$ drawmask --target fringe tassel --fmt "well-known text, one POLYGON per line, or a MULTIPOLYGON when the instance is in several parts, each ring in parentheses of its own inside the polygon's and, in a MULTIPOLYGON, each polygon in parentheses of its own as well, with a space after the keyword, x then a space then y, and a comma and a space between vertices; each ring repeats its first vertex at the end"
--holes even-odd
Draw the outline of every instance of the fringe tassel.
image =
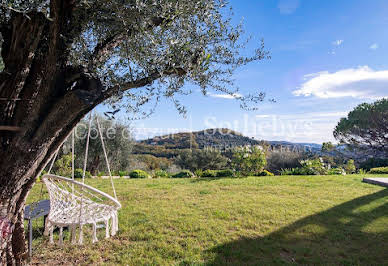
POLYGON ((48 217, 46 217, 45 222, 45 226, 43 235, 46 236, 50 235, 49 234, 49 231, 50 223, 48 219, 48 217))
POLYGON ((82 245, 83 243, 83 226, 84 225, 80 224, 80 231, 79 240, 79 244, 82 245))
POLYGON ((97 234, 96 223, 93 223, 92 228, 93 226, 93 230, 92 243, 94 243, 98 241, 97 234))
POLYGON ((59 246, 63 246, 63 227, 60 227, 59 230, 60 231, 59 234, 59 246))
POLYGON ((73 225, 71 227, 71 244, 74 244, 72 245, 76 244, 76 227, 77 226, 73 225))
POLYGON ((49 242, 50 244, 54 244, 53 235, 54 226, 50 224, 49 231, 49 242))
POLYGON ((115 214, 113 213, 111 217, 111 225, 112 223, 111 228, 111 236, 114 236, 116 233, 115 226, 116 220, 115 222, 116 217, 115 219, 115 214))
POLYGON ((105 221, 105 238, 109 238, 110 237, 109 230, 109 219, 108 219, 106 220, 105 221))

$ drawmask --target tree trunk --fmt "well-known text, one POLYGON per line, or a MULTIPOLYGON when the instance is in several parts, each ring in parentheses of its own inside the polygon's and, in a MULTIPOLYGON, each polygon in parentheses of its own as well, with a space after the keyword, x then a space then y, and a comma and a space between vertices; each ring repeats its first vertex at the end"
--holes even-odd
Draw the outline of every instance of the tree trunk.
POLYGON ((0 265, 15 265, 24 264, 26 257, 26 253, 23 222, 23 215, 25 200, 38 175, 54 153, 76 125, 87 113, 104 100, 101 82, 81 69, 67 64, 64 60, 69 45, 62 39, 66 34, 66 27, 70 27, 66 21, 71 21, 68 17, 70 8, 66 4, 75 1, 52 1, 51 8, 51 20, 46 19, 44 15, 39 13, 30 13, 26 16, 19 13, 13 13, 9 25, 1 25, 0 29, 4 40, 2 48, 2 55, 5 67, 0 74, 0 98, 5 99, 0 101, 0 126, 18 126, 20 131, 0 131, 0 265))

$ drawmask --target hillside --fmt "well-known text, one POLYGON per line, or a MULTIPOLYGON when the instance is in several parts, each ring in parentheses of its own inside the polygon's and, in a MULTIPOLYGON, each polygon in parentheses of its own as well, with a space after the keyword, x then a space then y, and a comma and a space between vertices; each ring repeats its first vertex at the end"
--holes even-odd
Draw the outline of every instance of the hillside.
POLYGON ((250 145, 267 145, 274 149, 280 149, 280 148, 293 150, 315 152, 319 152, 321 148, 321 145, 310 143, 294 143, 283 141, 261 141, 245 136, 238 132, 224 128, 218 128, 214 129, 210 129, 193 132, 185 132, 155 137, 140 141, 135 145, 133 153, 138 154, 150 154, 159 157, 165 157, 170 158, 176 156, 180 150, 189 149, 196 149, 213 148, 221 150, 226 150, 234 147, 250 145))

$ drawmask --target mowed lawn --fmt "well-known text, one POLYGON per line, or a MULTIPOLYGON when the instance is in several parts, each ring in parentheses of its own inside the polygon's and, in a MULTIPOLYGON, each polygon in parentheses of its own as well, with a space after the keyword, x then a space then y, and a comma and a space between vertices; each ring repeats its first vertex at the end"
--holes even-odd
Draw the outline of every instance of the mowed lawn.
MULTIPOLYGON (((35 223, 33 264, 64 264, 187 265, 200 265, 299 264, 348 264, 379 265, 388 264, 388 189, 361 182, 363 175, 350 175, 346 176, 286 176, 210 179, 159 179, 137 180, 119 179, 115 180, 118 197, 123 206, 119 213, 119 234, 108 240, 103 239, 104 230, 101 228, 100 241, 95 244, 87 243, 82 246, 71 246, 67 240, 64 248, 48 245, 48 239, 40 236, 41 223, 35 223)), ((89 179, 88 183, 106 192, 111 192, 109 180, 89 179)), ((30 202, 40 197, 41 184, 37 183, 29 197, 30 202)))

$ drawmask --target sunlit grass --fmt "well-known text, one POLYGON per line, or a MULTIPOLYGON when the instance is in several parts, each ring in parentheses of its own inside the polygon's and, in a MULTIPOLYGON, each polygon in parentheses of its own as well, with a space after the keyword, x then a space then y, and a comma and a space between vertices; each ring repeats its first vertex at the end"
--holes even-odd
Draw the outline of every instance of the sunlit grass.
MULTIPOLYGON (((117 236, 108 240, 102 240, 95 244, 86 244, 82 246, 72 246, 68 244, 63 248, 48 245, 48 239, 38 235, 41 224, 35 224, 34 256, 33 263, 116 264, 136 265, 141 264, 228 264, 232 265, 243 264, 369 264, 382 265, 388 261, 388 190, 361 182, 363 175, 349 176, 287 176, 211 179, 179 179, 115 180, 116 190, 123 207, 119 213, 120 230, 117 236)), ((106 192, 111 192, 109 180, 94 179, 87 182, 106 192)), ((38 199, 41 187, 38 183, 29 197, 29 202, 38 199)))

